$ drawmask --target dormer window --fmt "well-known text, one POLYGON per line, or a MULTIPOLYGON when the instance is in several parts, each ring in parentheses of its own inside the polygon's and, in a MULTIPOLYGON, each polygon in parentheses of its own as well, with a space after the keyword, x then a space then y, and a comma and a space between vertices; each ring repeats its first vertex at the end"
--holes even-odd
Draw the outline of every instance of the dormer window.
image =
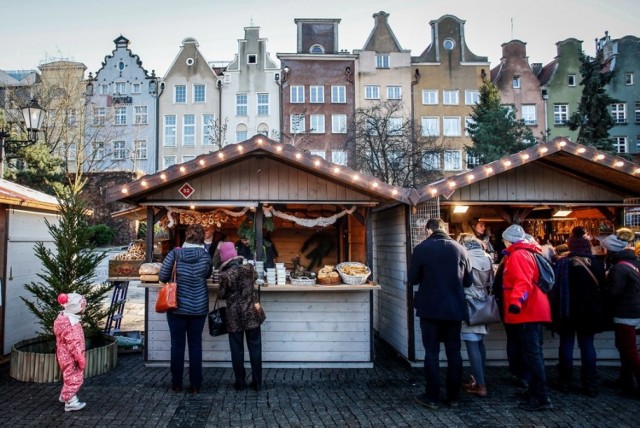
POLYGON ((315 45, 312 45, 309 51, 312 54, 324 54, 325 52, 325 50, 323 46, 318 44, 313 44, 315 45))
POLYGON ((448 38, 443 41, 443 48, 448 51, 449 51, 453 50, 455 46, 455 42, 453 39, 449 38, 448 38))
POLYGON ((390 59, 388 54, 379 54, 377 55, 376 56, 376 68, 389 68, 390 66, 390 59))
POLYGON ((250 64, 256 64, 257 62, 257 55, 253 54, 249 54, 247 58, 247 63, 250 64))
POLYGON ((521 86, 520 76, 513 76, 512 82, 512 86, 514 89, 518 89, 522 87, 521 86))

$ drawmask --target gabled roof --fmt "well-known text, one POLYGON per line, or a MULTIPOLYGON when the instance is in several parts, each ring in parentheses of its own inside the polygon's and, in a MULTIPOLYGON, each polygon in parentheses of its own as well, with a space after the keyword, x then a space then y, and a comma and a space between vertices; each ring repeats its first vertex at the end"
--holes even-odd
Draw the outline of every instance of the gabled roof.
POLYGON ((592 185, 607 189, 625 197, 640 197, 640 165, 629 161, 618 156, 613 156, 584 145, 572 142, 565 138, 559 137, 548 143, 540 143, 515 154, 507 156, 488 164, 479 166, 473 169, 429 184, 417 189, 419 196, 418 203, 422 202, 441 195, 448 199, 459 189, 513 170, 524 165, 537 163, 554 169, 567 176, 578 177, 592 185))
POLYGON ((388 23, 388 18, 389 14, 383 11, 374 14, 375 24, 363 48, 364 51, 374 51, 378 53, 398 53, 403 52, 403 50, 391 28, 388 23))
POLYGON ((0 203, 13 206, 36 208, 58 212, 59 208, 58 200, 55 197, 15 183, 4 179, 0 179, 0 203))
MULTIPOLYGON (((146 195, 173 187, 177 184, 188 179, 193 180, 252 158, 261 161, 266 158, 271 159, 317 177, 367 195, 374 199, 384 203, 410 203, 409 196, 416 197, 415 192, 410 189, 389 185, 373 177, 361 174, 345 166, 331 163, 319 157, 297 149, 290 145, 282 144, 261 135, 257 135, 241 143, 229 145, 218 151, 199 156, 191 161, 172 166, 155 174, 145 176, 128 184, 117 186, 108 190, 106 196, 106 202, 121 201, 136 204, 144 199, 146 195)), ((296 180, 295 176, 290 180, 296 180)))

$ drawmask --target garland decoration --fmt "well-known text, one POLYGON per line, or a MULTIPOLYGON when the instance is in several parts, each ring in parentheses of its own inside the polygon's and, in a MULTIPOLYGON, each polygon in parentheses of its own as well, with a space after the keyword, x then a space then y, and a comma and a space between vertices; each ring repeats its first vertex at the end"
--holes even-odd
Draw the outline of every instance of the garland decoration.
POLYGON ((340 218, 347 214, 352 214, 356 209, 355 205, 348 209, 346 209, 329 217, 321 217, 312 219, 308 218, 300 218, 277 210, 273 207, 263 207, 263 212, 266 217, 270 217, 275 216, 285 220, 291 221, 299 225, 307 227, 316 227, 318 226, 325 227, 335 223, 340 218))
POLYGON ((219 208, 209 212, 202 212, 168 207, 164 207, 167 209, 167 223, 161 222, 161 225, 166 228, 173 228, 178 221, 182 224, 190 225, 191 224, 200 224, 204 227, 213 226, 221 227, 222 224, 227 221, 229 217, 240 217, 245 215, 250 207, 246 207, 242 210, 237 212, 219 208), (173 217, 177 215, 177 219, 173 217))

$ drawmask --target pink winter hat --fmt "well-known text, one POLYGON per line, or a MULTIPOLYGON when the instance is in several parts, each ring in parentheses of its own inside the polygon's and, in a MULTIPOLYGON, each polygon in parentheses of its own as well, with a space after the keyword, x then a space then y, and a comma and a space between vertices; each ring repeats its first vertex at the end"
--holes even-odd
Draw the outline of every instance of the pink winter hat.
POLYGON ((221 244, 219 248, 220 258, 222 263, 223 263, 237 256, 237 252, 235 246, 232 242, 228 241, 226 241, 221 244))

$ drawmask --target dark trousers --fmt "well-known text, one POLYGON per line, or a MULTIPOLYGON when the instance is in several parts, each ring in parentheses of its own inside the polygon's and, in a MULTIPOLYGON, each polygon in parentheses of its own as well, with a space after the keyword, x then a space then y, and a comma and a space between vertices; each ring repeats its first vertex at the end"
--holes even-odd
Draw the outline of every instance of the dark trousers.
POLYGON ((447 359, 446 398, 449 401, 455 401, 459 398, 462 376, 461 337, 460 338, 461 321, 454 321, 432 320, 424 318, 420 318, 420 324, 422 335, 422 339, 425 350, 425 355, 424 370, 426 381, 426 395, 429 400, 435 402, 439 402, 440 398, 439 394, 440 390, 439 362, 440 342, 444 342, 447 359))
POLYGON ((640 385, 640 354, 638 351, 636 343, 637 342, 635 326, 615 323, 614 325, 615 337, 615 343, 620 355, 621 365, 621 377, 623 389, 630 391, 634 389, 634 376, 640 385))
POLYGON ((577 332, 573 329, 569 328, 564 328, 559 333, 560 338, 559 351, 559 375, 561 383, 568 383, 572 380, 573 364, 573 352, 576 335, 580 350, 581 358, 581 366, 582 380, 583 384, 595 381, 597 356, 594 344, 594 333, 577 332))
POLYGON ((189 356, 189 378, 191 387, 200 388, 202 385, 202 334, 207 315, 196 316, 175 314, 171 312, 167 312, 167 319, 170 331, 171 345, 171 362, 170 367, 172 379, 172 386, 177 387, 182 387, 183 372, 184 368, 185 345, 188 343, 189 356))
POLYGON ((506 345, 506 349, 508 362, 509 372, 514 376, 528 384, 531 377, 531 375, 525 363, 523 352, 522 339, 519 326, 518 324, 504 324, 505 331, 507 340, 506 345))
POLYGON ((519 328, 524 359, 526 365, 531 377, 529 383, 529 388, 530 396, 538 401, 538 403, 545 403, 548 399, 548 394, 546 384, 546 377, 543 354, 543 323, 523 323, 521 324, 516 324, 519 328))
POLYGON ((257 328, 235 333, 228 333, 229 338, 229 342, 232 360, 232 365, 235 377, 235 381, 237 385, 245 385, 246 372, 244 366, 244 337, 245 335, 249 354, 252 373, 252 382, 257 385, 261 385, 262 377, 262 357, 261 334, 261 327, 257 328))

